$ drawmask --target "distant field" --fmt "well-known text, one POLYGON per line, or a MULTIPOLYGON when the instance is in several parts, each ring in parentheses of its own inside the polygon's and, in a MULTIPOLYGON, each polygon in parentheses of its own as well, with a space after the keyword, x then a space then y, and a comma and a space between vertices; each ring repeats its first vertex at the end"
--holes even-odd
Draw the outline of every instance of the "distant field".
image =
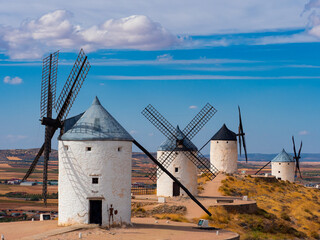
MULTIPOLYGON (((0 194, 4 194, 10 192, 24 192, 32 194, 41 194, 42 192, 42 185, 30 186, 11 185, 0 184, 0 194)), ((51 193, 57 193, 58 191, 58 186, 50 186, 49 184, 48 188, 48 192, 51 193)))
POLYGON ((48 199, 48 204, 47 209, 44 205, 42 201, 28 201, 13 199, 12 198, 0 197, 0 210, 10 209, 19 210, 36 210, 41 211, 39 210, 53 211, 57 211, 58 207, 58 200, 56 199, 48 199))

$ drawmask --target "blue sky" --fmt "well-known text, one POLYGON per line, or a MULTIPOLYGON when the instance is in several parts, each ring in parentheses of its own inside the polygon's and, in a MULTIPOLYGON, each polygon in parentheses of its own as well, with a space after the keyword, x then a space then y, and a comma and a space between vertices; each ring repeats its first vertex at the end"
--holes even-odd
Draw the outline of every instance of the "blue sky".
MULTIPOLYGON (((320 61, 317 53, 320 51, 318 9, 320 1, 269 1, 265 3, 254 1, 183 1, 170 2, 166 1, 117 1, 117 4, 103 1, 95 1, 85 8, 81 0, 78 5, 59 1, 43 5, 40 1, 30 1, 29 6, 22 1, 5 2, 0 0, 0 107, 2 114, 0 129, 0 149, 39 147, 43 140, 44 127, 39 122, 41 71, 41 59, 50 52, 60 49, 58 76, 58 92, 60 92, 80 48, 85 48, 92 67, 69 116, 77 114, 87 109, 96 95, 108 111, 140 142, 153 152, 165 138, 141 114, 142 109, 150 103, 156 108, 174 125, 179 124, 183 129, 208 101, 219 111, 194 139, 195 144, 200 148, 225 122, 231 130, 236 131, 238 125, 237 106, 241 106, 248 149, 250 153, 277 153, 284 147, 291 152, 291 135, 304 142, 304 152, 318 153, 320 145, 320 61)), ((208 153, 208 147, 203 152, 208 153)))

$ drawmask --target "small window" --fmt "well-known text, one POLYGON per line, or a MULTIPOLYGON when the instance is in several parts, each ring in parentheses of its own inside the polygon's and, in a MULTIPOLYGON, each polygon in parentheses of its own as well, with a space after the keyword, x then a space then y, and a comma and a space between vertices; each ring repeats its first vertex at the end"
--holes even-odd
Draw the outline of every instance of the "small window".
POLYGON ((92 184, 98 184, 98 178, 92 178, 92 184))
POLYGON ((290 165, 289 162, 288 165, 290 165))
POLYGON ((280 171, 277 172, 280 173, 280 171))
POLYGON ((67 152, 69 150, 69 146, 67 145, 65 145, 64 148, 67 152))
POLYGON ((118 152, 121 152, 122 151, 122 147, 118 147, 118 152))
POLYGON ((219 143, 219 141, 216 142, 219 143))
POLYGON ((228 142, 229 141, 225 142, 228 143, 228 142))
POLYGON ((178 172, 178 167, 175 167, 175 172, 178 172))
POLYGON ((91 151, 92 148, 90 147, 86 147, 86 151, 91 151))
POLYGON ((281 165, 281 163, 278 164, 281 165))

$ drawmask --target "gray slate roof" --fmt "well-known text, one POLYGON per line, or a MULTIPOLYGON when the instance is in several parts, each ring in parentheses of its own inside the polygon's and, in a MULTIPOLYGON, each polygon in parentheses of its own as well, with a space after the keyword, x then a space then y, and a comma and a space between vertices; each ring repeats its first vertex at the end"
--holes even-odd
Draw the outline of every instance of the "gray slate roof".
MULTIPOLYGON (((176 137, 180 140, 184 139, 183 141, 183 146, 185 147, 176 149, 176 151, 188 151, 186 150, 196 151, 198 150, 196 146, 189 140, 185 138, 184 137, 184 135, 180 129, 179 126, 177 126, 175 134, 176 137), (187 146, 189 147, 186 147, 187 146)), ((176 146, 176 139, 173 140, 167 139, 159 146, 158 151, 172 151, 176 146)))
POLYGON ((212 140, 220 140, 233 141, 237 141, 236 135, 237 134, 227 128, 228 127, 224 124, 220 129, 211 139, 212 140))
POLYGON ((273 160, 272 158, 272 162, 294 162, 294 160, 292 156, 287 153, 283 148, 282 150, 273 160))
POLYGON ((132 141, 133 139, 131 135, 125 130, 101 104, 96 96, 92 104, 76 123, 66 132, 61 136, 61 140, 68 141, 96 140, 125 141, 132 141))

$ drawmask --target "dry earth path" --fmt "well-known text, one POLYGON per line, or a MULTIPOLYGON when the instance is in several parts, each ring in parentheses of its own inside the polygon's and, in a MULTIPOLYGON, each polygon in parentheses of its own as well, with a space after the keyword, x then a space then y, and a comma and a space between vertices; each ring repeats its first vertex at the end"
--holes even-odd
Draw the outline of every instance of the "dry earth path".
POLYGON ((2 223, 0 225, 0 234, 4 234, 6 240, 50 240, 63 240, 68 239, 72 240, 79 239, 79 234, 82 233, 82 239, 93 240, 100 240, 104 239, 117 240, 186 240, 206 240, 213 239, 217 240, 228 239, 238 239, 238 234, 224 230, 202 230, 194 228, 194 224, 189 223, 169 222, 165 220, 157 220, 157 222, 152 218, 133 218, 132 221, 133 227, 125 228, 120 228, 108 230, 94 226, 94 229, 91 225, 64 227, 57 227, 57 221, 49 221, 2 223))

